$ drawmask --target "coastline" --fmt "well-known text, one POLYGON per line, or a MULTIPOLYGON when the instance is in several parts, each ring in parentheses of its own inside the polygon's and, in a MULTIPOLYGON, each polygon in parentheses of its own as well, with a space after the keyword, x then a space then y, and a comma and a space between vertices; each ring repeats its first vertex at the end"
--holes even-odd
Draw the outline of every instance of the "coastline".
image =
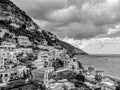
POLYGON ((96 70, 100 70, 104 71, 104 74, 118 79, 120 78, 120 71, 119 73, 120 65, 120 56, 98 56, 84 55, 79 55, 75 56, 77 57, 80 62, 81 62, 85 69, 86 69, 90 66, 94 66, 96 70))

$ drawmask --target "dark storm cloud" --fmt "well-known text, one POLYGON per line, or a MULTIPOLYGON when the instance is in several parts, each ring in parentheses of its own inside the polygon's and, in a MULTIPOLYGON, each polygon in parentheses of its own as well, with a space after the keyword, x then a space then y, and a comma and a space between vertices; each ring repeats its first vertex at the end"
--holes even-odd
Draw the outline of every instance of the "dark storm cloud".
POLYGON ((59 36, 60 38, 67 37, 78 39, 83 38, 95 37, 94 36, 107 33, 110 29, 108 29, 112 26, 114 29, 117 23, 118 24, 120 20, 120 0, 11 0, 13 1, 24 10, 38 23, 41 28, 48 30, 59 36))
POLYGON ((107 27, 106 26, 102 26, 98 27, 92 24, 83 24, 79 23, 75 22, 77 23, 72 23, 67 26, 60 27, 56 28, 56 32, 59 36, 60 37, 61 36, 65 38, 65 37, 69 36, 69 38, 79 39, 86 38, 94 37, 95 36, 103 33, 107 33, 106 32, 107 27), (59 34, 60 32, 61 34, 62 35, 59 34))

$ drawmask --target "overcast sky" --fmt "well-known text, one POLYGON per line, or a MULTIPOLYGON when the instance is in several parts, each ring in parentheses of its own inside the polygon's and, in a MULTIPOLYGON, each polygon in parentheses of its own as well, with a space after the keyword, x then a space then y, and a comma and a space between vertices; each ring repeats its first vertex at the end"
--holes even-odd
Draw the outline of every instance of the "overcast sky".
POLYGON ((109 34, 119 32, 120 28, 119 24, 120 22, 120 0, 10 0, 12 1, 18 6, 22 9, 27 12, 28 16, 29 14, 41 28, 49 31, 55 34, 60 38, 68 37, 69 38, 78 39, 87 38, 109 34))

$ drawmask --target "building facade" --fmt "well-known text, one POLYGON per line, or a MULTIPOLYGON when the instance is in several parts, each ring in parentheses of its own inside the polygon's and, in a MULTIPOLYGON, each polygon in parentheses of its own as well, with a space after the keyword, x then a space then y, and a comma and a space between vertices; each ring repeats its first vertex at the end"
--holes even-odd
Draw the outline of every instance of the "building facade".
POLYGON ((52 67, 46 67, 48 68, 44 68, 40 69, 42 68, 34 70, 32 72, 32 79, 37 81, 41 82, 46 85, 49 84, 50 77, 51 73, 55 72, 54 71, 54 68, 52 67))
POLYGON ((25 77, 25 75, 28 75, 29 73, 29 69, 25 66, 18 66, 18 67, 11 69, 0 71, 0 83, 7 83, 11 81, 21 79, 25 77))
POLYGON ((19 36, 18 38, 18 42, 20 46, 31 46, 31 43, 28 37, 23 36, 19 36))

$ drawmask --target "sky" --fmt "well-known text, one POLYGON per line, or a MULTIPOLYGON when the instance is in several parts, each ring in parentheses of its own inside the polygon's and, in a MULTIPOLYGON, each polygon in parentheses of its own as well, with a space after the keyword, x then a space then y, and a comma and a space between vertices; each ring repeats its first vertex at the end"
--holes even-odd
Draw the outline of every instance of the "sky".
POLYGON ((66 38, 76 40, 88 39, 94 37, 102 37, 110 35, 112 36, 113 34, 116 35, 116 34, 120 35, 120 0, 10 0, 12 1, 18 6, 22 9, 30 16, 31 16, 34 21, 43 29, 51 32, 55 34, 58 38, 62 39, 66 38))

